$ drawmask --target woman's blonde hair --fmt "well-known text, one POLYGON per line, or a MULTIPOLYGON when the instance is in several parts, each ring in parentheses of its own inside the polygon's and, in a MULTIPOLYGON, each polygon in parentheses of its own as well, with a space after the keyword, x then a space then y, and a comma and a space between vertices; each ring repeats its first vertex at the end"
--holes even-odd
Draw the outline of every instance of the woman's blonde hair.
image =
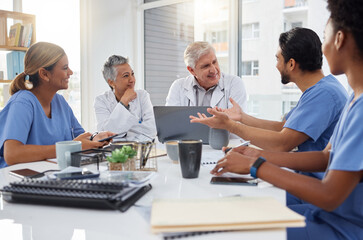
POLYGON ((25 81, 28 75, 29 76, 29 80, 33 85, 34 89, 39 83, 39 69, 44 68, 49 71, 51 71, 55 65, 65 54, 64 50, 60 47, 58 45, 46 42, 39 42, 32 45, 27 51, 25 55, 24 62, 24 72, 23 72, 16 76, 12 82, 9 90, 11 95, 15 94, 18 90, 26 90, 25 81))

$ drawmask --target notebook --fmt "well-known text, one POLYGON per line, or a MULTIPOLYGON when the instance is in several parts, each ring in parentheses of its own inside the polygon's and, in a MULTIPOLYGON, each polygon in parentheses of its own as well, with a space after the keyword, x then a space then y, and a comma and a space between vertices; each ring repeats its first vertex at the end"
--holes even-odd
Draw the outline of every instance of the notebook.
POLYGON ((159 142, 163 143, 169 140, 184 140, 191 139, 195 140, 201 139, 203 142, 203 144, 209 144, 209 127, 203 124, 197 123, 190 123, 189 115, 197 116, 197 112, 206 114, 207 116, 211 116, 207 111, 208 106, 154 106, 154 112, 159 142))
POLYGON ((305 227, 305 217, 291 210, 272 197, 226 197, 224 198, 200 199, 157 199, 153 201, 151 216, 151 231, 154 233, 177 232, 219 231, 230 230, 272 229, 276 228, 297 227, 305 227))

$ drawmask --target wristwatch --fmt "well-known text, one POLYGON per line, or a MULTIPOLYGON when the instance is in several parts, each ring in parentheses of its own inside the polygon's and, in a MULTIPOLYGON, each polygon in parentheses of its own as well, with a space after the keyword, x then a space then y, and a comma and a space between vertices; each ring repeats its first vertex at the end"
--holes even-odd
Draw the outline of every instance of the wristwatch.
POLYGON ((94 132, 90 138, 90 141, 93 141, 94 137, 99 133, 97 132, 95 132, 95 134, 94 132))
POLYGON ((123 106, 124 106, 128 111, 130 106, 129 105, 127 106, 120 101, 119 103, 123 106))
POLYGON ((259 157, 253 164, 251 168, 250 169, 250 173, 252 177, 257 178, 257 171, 260 166, 266 161, 266 159, 262 157, 259 157))

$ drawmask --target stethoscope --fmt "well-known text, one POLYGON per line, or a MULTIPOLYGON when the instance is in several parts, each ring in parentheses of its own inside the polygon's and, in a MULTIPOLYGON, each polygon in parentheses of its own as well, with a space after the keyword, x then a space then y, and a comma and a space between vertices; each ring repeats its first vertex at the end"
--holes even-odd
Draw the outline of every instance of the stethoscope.
MULTIPOLYGON (((199 94, 198 87, 199 86, 195 85, 193 87, 195 90, 195 97, 196 95, 195 99, 196 105, 194 106, 199 106, 199 94)), ((228 106, 228 99, 227 101, 226 96, 224 93, 224 97, 226 104, 226 109, 228 106)), ((188 105, 189 107, 191 102, 189 98, 188 100, 188 105)), ((224 92, 224 89, 220 90, 224 92)), ((213 92, 215 90, 214 88, 213 92)), ((213 94, 212 95, 213 97, 213 94)))

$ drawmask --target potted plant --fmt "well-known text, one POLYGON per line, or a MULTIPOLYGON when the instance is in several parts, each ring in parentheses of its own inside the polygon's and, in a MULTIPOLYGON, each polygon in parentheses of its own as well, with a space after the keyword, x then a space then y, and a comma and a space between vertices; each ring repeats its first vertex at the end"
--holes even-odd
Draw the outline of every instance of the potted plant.
POLYGON ((124 146, 120 149, 117 149, 113 151, 112 150, 111 156, 107 157, 107 159, 109 163, 109 170, 117 170, 122 171, 122 170, 126 171, 131 170, 136 170, 135 167, 135 159, 134 161, 137 152, 130 146, 124 146))

